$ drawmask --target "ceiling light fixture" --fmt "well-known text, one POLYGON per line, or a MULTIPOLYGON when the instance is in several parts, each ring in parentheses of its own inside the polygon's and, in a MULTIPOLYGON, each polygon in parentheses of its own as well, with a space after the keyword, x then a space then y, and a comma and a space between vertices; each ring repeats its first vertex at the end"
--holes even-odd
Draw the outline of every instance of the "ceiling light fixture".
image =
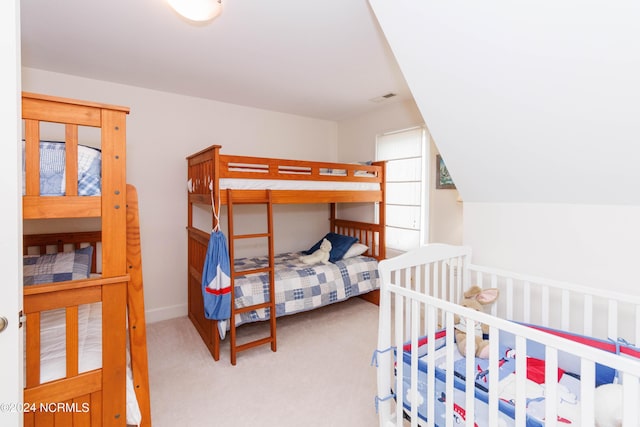
POLYGON ((222 10, 222 0, 167 0, 170 6, 178 13, 184 17, 192 21, 201 22, 212 20, 221 14, 222 10))

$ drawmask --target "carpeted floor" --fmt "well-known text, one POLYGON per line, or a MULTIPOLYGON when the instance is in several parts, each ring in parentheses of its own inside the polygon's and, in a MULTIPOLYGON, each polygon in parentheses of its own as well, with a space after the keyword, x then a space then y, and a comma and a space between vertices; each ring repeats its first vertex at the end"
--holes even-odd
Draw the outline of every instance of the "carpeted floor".
MULTIPOLYGON (((267 345, 239 353, 236 367, 229 363, 228 338, 223 342, 220 361, 215 363, 190 321, 185 317, 147 325, 152 415, 153 425, 157 427, 180 426, 251 427, 372 427, 378 425, 374 402, 376 391, 376 370, 370 364, 377 337, 378 307, 358 298, 353 299, 310 312, 278 319, 278 351, 273 353, 267 345)), ((269 333, 265 323, 240 326, 238 331, 239 343, 244 336, 262 336, 269 333)))

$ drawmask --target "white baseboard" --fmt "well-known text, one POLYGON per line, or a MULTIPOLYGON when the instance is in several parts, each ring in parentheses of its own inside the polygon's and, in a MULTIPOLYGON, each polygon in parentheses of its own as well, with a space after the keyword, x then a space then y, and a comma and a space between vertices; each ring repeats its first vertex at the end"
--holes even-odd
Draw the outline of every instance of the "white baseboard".
POLYGON ((175 318, 187 316, 188 312, 188 308, 187 304, 173 305, 175 306, 164 307, 147 310, 145 311, 146 319, 146 323, 152 323, 175 318))

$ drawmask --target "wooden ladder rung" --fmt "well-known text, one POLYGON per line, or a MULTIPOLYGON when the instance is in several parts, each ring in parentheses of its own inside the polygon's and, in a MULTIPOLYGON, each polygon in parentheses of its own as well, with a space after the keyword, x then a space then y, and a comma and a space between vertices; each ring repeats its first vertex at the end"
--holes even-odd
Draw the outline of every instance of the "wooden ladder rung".
POLYGON ((236 346, 236 351, 242 351, 262 345, 274 342, 275 341, 275 337, 267 337, 260 339, 252 341, 239 345, 236 346))
POLYGON ((264 308, 268 308, 271 306, 271 302, 265 302, 259 304, 237 308, 235 308, 235 312, 238 313, 242 313, 254 310, 256 310, 264 308))
POLYGON ((262 273, 269 272, 271 269, 271 267, 264 267, 266 268, 252 269, 245 270, 239 271, 234 271, 232 274, 233 277, 239 277, 251 274, 262 273))
POLYGON ((233 239, 237 239, 254 238, 260 238, 269 237, 272 235, 269 233, 259 233, 257 234, 253 234, 235 235, 234 234, 233 239))

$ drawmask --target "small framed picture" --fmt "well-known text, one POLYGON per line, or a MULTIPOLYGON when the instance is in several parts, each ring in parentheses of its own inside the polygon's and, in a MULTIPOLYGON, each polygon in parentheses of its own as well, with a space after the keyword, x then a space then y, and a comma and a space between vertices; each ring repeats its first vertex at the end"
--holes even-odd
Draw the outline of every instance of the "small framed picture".
POLYGON ((443 160, 439 153, 436 157, 436 168, 435 166, 436 174, 436 189, 454 189, 456 188, 443 160))

